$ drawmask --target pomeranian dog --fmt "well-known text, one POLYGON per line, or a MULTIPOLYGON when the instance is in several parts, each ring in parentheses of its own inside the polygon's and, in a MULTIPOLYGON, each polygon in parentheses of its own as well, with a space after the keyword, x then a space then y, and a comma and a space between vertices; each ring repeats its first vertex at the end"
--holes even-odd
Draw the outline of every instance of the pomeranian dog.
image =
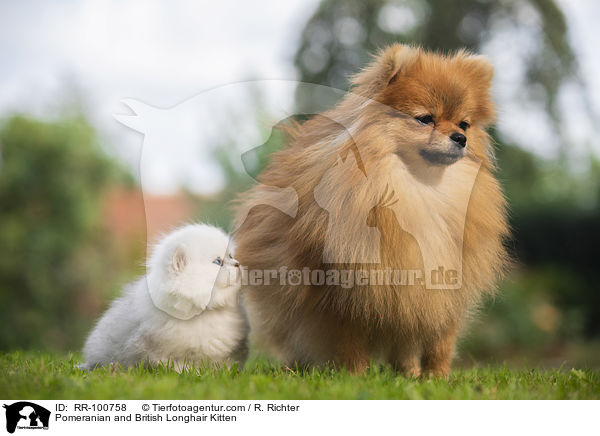
POLYGON ((241 213, 236 234, 237 257, 249 270, 277 270, 280 279, 246 286, 243 291, 252 330, 260 342, 289 364, 318 365, 334 363, 356 373, 364 370, 372 359, 381 359, 408 375, 431 374, 446 377, 449 373, 457 339, 468 318, 486 293, 491 294, 510 261, 503 244, 508 235, 506 201, 494 176, 494 154, 486 128, 494 119, 495 113, 490 91, 493 68, 487 59, 461 51, 451 55, 443 55, 397 44, 381 52, 353 81, 354 89, 334 108, 294 128, 288 145, 274 155, 258 179, 262 182, 241 198, 240 211, 268 196, 268 186, 293 187, 298 195, 298 214, 294 219, 265 204, 253 208, 247 217, 241 213), (309 270, 420 272, 415 280, 374 283, 363 276, 350 289, 328 279, 327 283, 286 282, 280 271, 309 270), (437 270, 448 282, 441 286, 432 278, 437 270))
POLYGON ((241 281, 239 263, 228 253, 229 237, 220 229, 202 224, 194 224, 185 226, 167 235, 156 246, 147 266, 147 275, 126 288, 124 295, 115 301, 99 321, 87 340, 84 349, 85 364, 80 368, 89 369, 111 363, 118 363, 125 367, 144 362, 154 364, 161 363, 171 365, 178 371, 193 365, 234 361, 243 364, 246 358, 248 325, 245 313, 238 299, 241 281))

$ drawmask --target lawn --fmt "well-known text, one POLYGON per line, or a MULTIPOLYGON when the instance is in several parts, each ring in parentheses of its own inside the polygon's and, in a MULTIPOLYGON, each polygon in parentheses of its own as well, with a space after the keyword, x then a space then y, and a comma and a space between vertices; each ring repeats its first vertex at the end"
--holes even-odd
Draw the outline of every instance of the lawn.
POLYGON ((242 371, 222 369, 207 369, 179 374, 168 368, 100 369, 87 373, 72 367, 79 362, 79 355, 61 355, 33 352, 12 352, 0 354, 0 397, 7 399, 278 399, 600 399, 600 370, 590 370, 566 368, 547 370, 526 368, 519 370, 493 366, 454 370, 449 380, 431 379, 412 380, 398 375, 386 367, 374 366, 363 375, 355 376, 344 371, 316 370, 305 372, 292 371, 262 359, 251 359, 242 371))

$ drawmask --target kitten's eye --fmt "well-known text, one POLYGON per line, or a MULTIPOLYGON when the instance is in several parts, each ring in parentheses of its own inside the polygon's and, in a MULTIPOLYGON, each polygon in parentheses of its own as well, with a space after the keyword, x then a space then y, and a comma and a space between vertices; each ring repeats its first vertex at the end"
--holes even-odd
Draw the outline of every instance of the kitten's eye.
POLYGON ((230 254, 228 254, 228 257, 231 259, 233 259, 233 256, 230 254))
POLYGON ((432 115, 422 115, 424 116, 419 116, 415 117, 416 120, 425 125, 435 124, 434 123, 434 119, 432 115))
POLYGON ((213 262, 213 263, 218 265, 221 266, 223 265, 223 262, 221 258, 216 258, 213 262))
POLYGON ((469 122, 463 121, 459 123, 458 127, 464 131, 466 131, 470 126, 470 124, 468 123, 469 122))

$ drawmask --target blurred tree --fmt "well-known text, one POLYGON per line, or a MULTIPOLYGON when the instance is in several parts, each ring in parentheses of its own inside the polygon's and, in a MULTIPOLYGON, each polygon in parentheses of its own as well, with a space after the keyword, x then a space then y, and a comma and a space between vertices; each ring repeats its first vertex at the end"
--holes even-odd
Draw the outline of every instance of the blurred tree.
MULTIPOLYGON (((523 50, 516 52, 522 58, 514 60, 526 67, 527 97, 543 105, 553 121, 558 121, 560 113, 556 100, 560 86, 567 81, 577 80, 575 57, 567 37, 567 26, 564 15, 554 0, 507 0, 503 1, 471 0, 324 0, 304 28, 300 45, 295 57, 295 64, 299 71, 301 81, 321 84, 343 89, 348 88, 348 78, 368 62, 370 54, 394 42, 417 44, 429 49, 447 51, 464 47, 478 52, 495 37, 517 32, 523 34, 523 50)), ((320 96, 297 95, 300 104, 320 96)), ((560 124, 555 122, 558 133, 561 133, 560 124)))
POLYGON ((0 333, 0 349, 40 347, 66 349, 80 346, 82 332, 89 327, 89 318, 98 311, 98 306, 114 281, 109 252, 109 243, 103 235, 100 223, 101 193, 112 183, 131 182, 131 178, 101 151, 94 131, 81 116, 58 122, 42 122, 16 115, 2 124, 0 134, 0 316, 5 326, 0 333))

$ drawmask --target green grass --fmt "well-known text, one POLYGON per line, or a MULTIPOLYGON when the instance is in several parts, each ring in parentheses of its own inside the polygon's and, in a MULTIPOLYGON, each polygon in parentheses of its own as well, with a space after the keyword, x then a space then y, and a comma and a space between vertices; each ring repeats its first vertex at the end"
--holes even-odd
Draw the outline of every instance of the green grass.
POLYGON ((252 359, 242 371, 222 369, 207 369, 179 374, 166 367, 146 369, 140 367, 127 370, 115 368, 84 372, 72 367, 79 362, 74 354, 62 356, 36 352, 12 352, 0 355, 0 397, 7 399, 596 399, 600 398, 600 371, 575 369, 547 370, 526 369, 514 370, 503 367, 482 367, 454 370, 448 380, 432 379, 413 380, 398 375, 386 367, 374 366, 363 375, 355 376, 344 371, 326 370, 313 370, 301 373, 284 368, 264 360, 252 359))

